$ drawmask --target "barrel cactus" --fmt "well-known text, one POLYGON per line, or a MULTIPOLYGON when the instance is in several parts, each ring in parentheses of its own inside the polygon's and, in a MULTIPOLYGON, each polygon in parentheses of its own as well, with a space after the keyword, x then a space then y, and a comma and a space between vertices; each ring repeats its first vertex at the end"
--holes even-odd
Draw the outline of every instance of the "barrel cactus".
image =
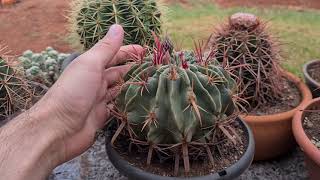
POLYGON ((223 67, 231 69, 233 75, 237 78, 238 90, 241 98, 249 102, 245 105, 251 104, 251 108, 247 106, 247 109, 253 108, 257 108, 267 102, 272 102, 281 95, 281 91, 278 85, 280 77, 279 64, 280 57, 278 44, 268 31, 266 27, 266 23, 261 20, 252 14, 244 13, 236 13, 229 18, 229 22, 223 25, 214 32, 208 45, 211 50, 215 52, 215 56, 218 61, 222 63, 223 67))
POLYGON ((85 50, 89 49, 101 39, 105 36, 111 25, 115 24, 119 24, 123 26, 125 33, 125 44, 153 45, 151 32, 159 34, 161 30, 161 25, 160 18, 161 14, 158 8, 155 0, 74 0, 73 7, 70 18, 71 26, 71 31, 80 39, 80 43, 83 44, 85 50))
POLYGON ((60 53, 52 48, 53 47, 47 47, 46 50, 45 50, 40 53, 35 53, 30 50, 25 51, 22 56, 18 58, 19 61, 25 72, 26 77, 30 80, 44 84, 50 87, 58 78, 60 74, 61 65, 64 60, 70 55, 68 54, 60 53))
POLYGON ((5 56, 0 54, 0 121, 4 120, 20 110, 24 110, 31 106, 32 97, 32 93, 27 82, 24 78, 22 73, 16 68, 7 64, 9 56, 5 56))
POLYGON ((189 148, 192 143, 200 145, 200 149, 211 159, 213 160, 211 150, 215 140, 214 134, 219 127, 218 125, 229 117, 235 112, 236 107, 233 101, 233 93, 236 87, 235 82, 223 68, 216 65, 210 55, 203 56, 198 53, 184 51, 178 52, 174 52, 168 40, 161 43, 156 37, 156 46, 152 55, 143 58, 135 64, 124 78, 121 92, 115 101, 116 111, 113 112, 115 117, 118 121, 117 129, 114 133, 111 143, 114 144, 118 140, 120 134, 125 134, 130 140, 132 144, 144 145, 148 147, 147 163, 151 164, 152 154, 156 151, 169 150, 166 154, 175 158, 176 164, 181 158, 184 162, 185 172, 189 173, 190 169, 189 154, 195 153, 189 148))

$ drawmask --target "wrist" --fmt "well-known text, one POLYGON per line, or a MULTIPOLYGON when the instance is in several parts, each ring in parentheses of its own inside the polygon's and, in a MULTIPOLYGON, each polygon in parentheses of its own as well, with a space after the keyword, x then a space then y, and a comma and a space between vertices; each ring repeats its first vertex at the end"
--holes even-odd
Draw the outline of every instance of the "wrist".
POLYGON ((50 118, 44 108, 38 109, 31 109, 20 115, 5 126, 0 131, 0 138, 1 142, 5 142, 5 146, 0 147, 0 156, 5 156, 0 158, 0 174, 7 179, 45 179, 48 174, 52 171, 52 169, 63 161, 63 147, 60 135, 56 130, 54 124, 55 120, 50 118), (4 172, 2 173, 1 168, 4 172))

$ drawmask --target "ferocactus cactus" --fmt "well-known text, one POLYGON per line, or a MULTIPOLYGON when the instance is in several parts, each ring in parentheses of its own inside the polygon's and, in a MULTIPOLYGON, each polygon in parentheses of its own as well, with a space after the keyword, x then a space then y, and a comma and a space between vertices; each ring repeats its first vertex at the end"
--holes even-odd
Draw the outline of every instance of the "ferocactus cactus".
POLYGON ((73 9, 71 13, 70 21, 72 26, 71 31, 72 29, 73 34, 80 38, 80 43, 83 44, 85 50, 89 49, 101 39, 105 36, 111 25, 115 24, 119 24, 123 26, 125 32, 125 36, 124 40, 125 44, 153 45, 152 36, 152 32, 159 34, 161 30, 161 23, 160 18, 161 14, 158 8, 155 0, 75 0, 72 5, 73 9))
POLYGON ((125 134, 130 141, 134 144, 144 145, 148 147, 147 163, 150 164, 154 152, 166 149, 168 156, 175 157, 175 163, 183 159, 186 173, 190 171, 189 158, 192 159, 190 154, 195 153, 190 148, 191 144, 200 146, 199 149, 213 160, 211 151, 215 140, 215 134, 219 128, 219 123, 222 122, 235 112, 235 105, 233 101, 233 93, 235 89, 235 82, 223 68, 215 65, 209 54, 205 56, 197 52, 174 52, 168 39, 162 43, 155 37, 155 47, 152 56, 144 57, 135 64, 124 78, 121 93, 117 98, 115 103, 117 110, 114 114, 119 123, 111 141, 113 145, 121 134, 125 134))
POLYGON ((45 50, 40 53, 35 53, 30 50, 25 51, 22 56, 18 58, 19 61, 23 67, 24 68, 26 77, 30 80, 44 84, 50 87, 58 78, 60 74, 62 61, 63 62, 69 55, 69 54, 60 53, 52 48, 53 47, 47 47, 46 50, 45 50))
POLYGON ((280 78, 279 73, 279 58, 280 60, 279 50, 276 41, 271 36, 266 28, 266 24, 254 15, 246 13, 236 13, 231 16, 228 23, 223 25, 215 32, 214 32, 208 45, 210 49, 216 53, 215 56, 218 61, 222 63, 223 67, 231 69, 231 72, 237 79, 238 88, 241 98, 246 100, 251 106, 251 108, 256 108, 265 103, 272 101, 280 96, 279 86, 277 85, 280 78))
POLYGON ((24 78, 22 73, 16 68, 12 66, 8 65, 7 60, 8 62, 9 56, 5 56, 0 53, 0 121, 4 120, 18 111, 27 109, 31 105, 32 97, 32 93, 28 85, 28 84, 24 78))

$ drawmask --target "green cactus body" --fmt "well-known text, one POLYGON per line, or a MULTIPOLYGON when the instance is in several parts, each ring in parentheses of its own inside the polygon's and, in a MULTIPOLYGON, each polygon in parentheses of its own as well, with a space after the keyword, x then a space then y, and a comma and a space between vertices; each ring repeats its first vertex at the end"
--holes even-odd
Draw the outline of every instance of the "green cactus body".
POLYGON ((279 97, 281 92, 278 87, 277 83, 280 77, 278 67, 280 57, 278 49, 274 40, 270 35, 267 30, 264 23, 255 16, 251 14, 243 13, 236 13, 230 17, 229 22, 216 31, 213 35, 209 43, 209 47, 216 52, 215 55, 216 59, 225 67, 232 69, 232 74, 238 79, 237 84, 239 84, 239 95, 250 104, 252 108, 256 108, 265 103, 274 101, 275 98, 279 97))
POLYGON ((58 78, 60 74, 62 62, 70 55, 68 54, 60 53, 52 48, 53 47, 47 47, 45 50, 40 53, 35 53, 30 50, 25 51, 22 56, 18 58, 25 72, 26 77, 30 80, 44 84, 49 87, 53 85, 53 84, 58 78))
MULTIPOLYGON (((152 147, 162 145, 181 145, 183 152, 188 152, 188 143, 197 142, 214 142, 212 134, 218 123, 227 116, 234 112, 235 108, 232 96, 235 86, 235 82, 223 68, 213 65, 210 61, 202 62, 197 61, 194 53, 184 52, 175 53, 170 57, 165 55, 169 50, 161 53, 164 50, 159 47, 160 51, 155 51, 153 57, 145 58, 141 64, 135 64, 124 78, 125 83, 121 92, 115 102, 119 112, 122 116, 118 118, 122 123, 112 139, 113 144, 120 132, 126 129, 132 138, 149 144, 152 152, 152 147)), ((187 162, 185 166, 186 171, 190 170, 187 162)), ((148 163, 151 163, 149 158, 148 163)))
POLYGON ((101 39, 105 36, 110 26, 114 24, 118 24, 122 25, 125 31, 125 44, 130 44, 151 45, 153 44, 151 32, 159 34, 161 30, 160 15, 161 15, 156 3, 154 0, 74 0, 74 9, 71 16, 72 31, 80 37, 80 41, 83 45, 85 49, 89 49, 101 39))
POLYGON ((8 65, 6 60, 0 56, 0 121, 5 119, 9 116, 20 110, 25 109, 31 104, 32 93, 30 92, 29 88, 22 75, 14 68, 8 65))

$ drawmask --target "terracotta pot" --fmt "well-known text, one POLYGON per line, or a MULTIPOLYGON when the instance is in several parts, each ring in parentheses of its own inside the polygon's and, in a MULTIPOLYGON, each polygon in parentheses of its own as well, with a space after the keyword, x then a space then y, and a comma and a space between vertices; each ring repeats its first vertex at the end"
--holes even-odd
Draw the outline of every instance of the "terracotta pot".
POLYGON ((256 145, 255 149, 256 149, 254 160, 265 160, 269 159, 274 158, 287 152, 294 146, 294 138, 292 132, 292 119, 296 111, 299 109, 310 100, 312 99, 312 95, 310 91, 301 79, 288 72, 283 71, 286 78, 294 82, 299 89, 302 95, 302 100, 298 107, 286 112, 267 115, 256 116, 250 115, 242 115, 243 119, 248 123, 252 130, 254 135, 256 145))
POLYGON ((303 68, 303 72, 306 84, 307 84, 310 89, 312 93, 314 98, 319 97, 320 97, 320 83, 315 80, 310 76, 309 72, 309 68, 316 64, 319 64, 320 62, 320 60, 314 60, 312 61, 311 61, 305 64, 303 68))
POLYGON ((9 5, 13 4, 17 2, 17 0, 1 0, 1 4, 4 5, 9 5))
POLYGON ((293 133, 296 140, 300 147, 304 152, 306 165, 309 171, 309 176, 311 180, 319 180, 320 178, 320 150, 313 144, 312 143, 305 133, 305 132, 303 128, 302 122, 305 116, 305 112, 301 110, 304 110, 309 109, 315 105, 317 105, 319 110, 320 106, 320 98, 317 98, 302 106, 300 111, 297 111, 297 112, 294 117, 292 125, 293 133))

